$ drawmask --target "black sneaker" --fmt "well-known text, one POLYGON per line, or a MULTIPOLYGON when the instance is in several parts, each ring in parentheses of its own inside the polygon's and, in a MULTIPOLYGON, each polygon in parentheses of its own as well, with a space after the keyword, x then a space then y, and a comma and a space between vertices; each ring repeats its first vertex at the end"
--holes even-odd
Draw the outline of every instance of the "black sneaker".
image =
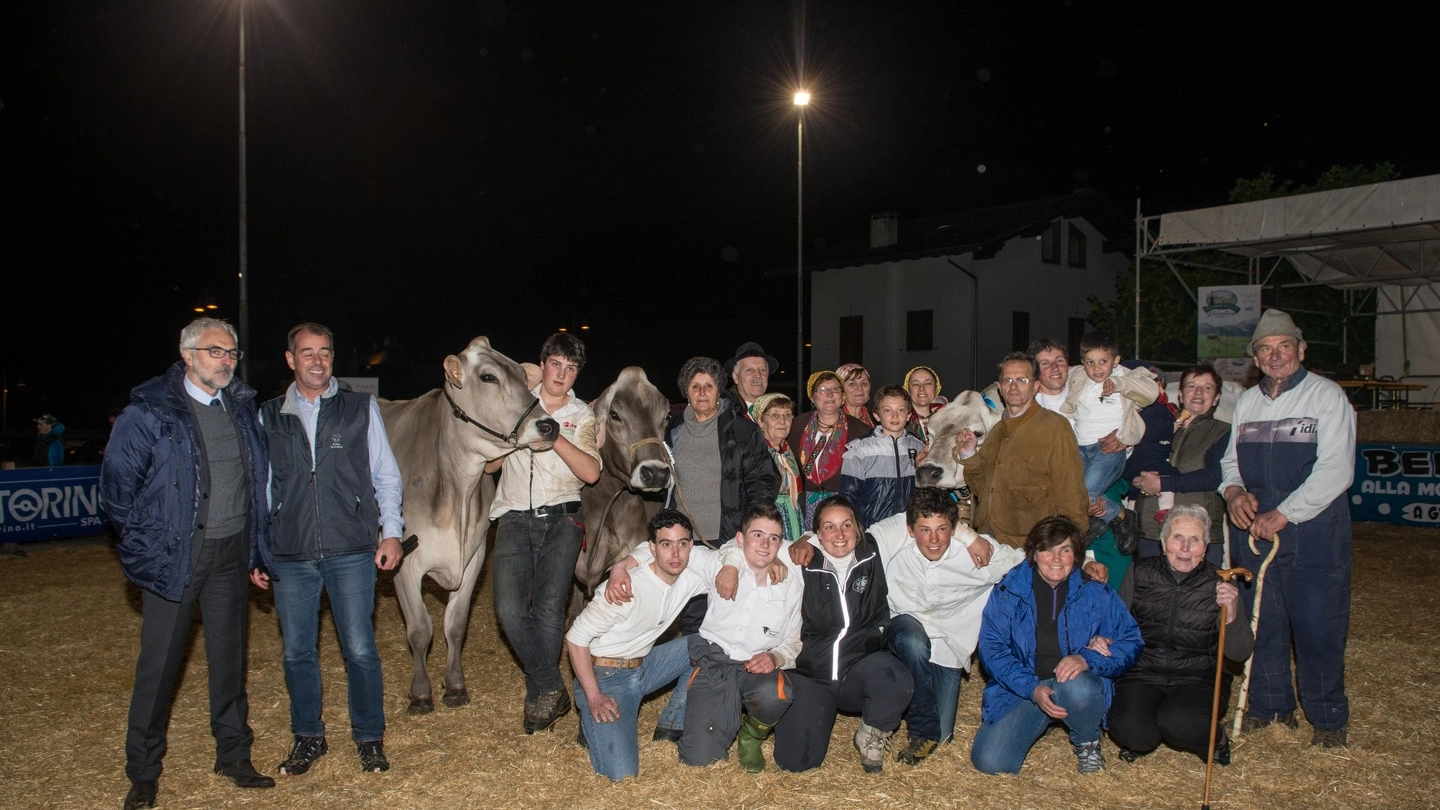
POLYGON ((391 767, 383 751, 383 739, 357 743, 357 749, 361 763, 362 772, 377 773, 386 771, 391 767))
POLYGON ((1090 515, 1088 522, 1088 526, 1084 538, 1084 545, 1088 548, 1101 536, 1110 528, 1109 524, 1101 519, 1090 515))
POLYGON ((309 736, 295 735, 293 747, 289 755, 279 766, 278 770, 281 775, 301 775, 308 771, 315 761, 329 751, 325 736, 309 736))
POLYGON ((1116 551, 1123 556, 1129 556, 1137 551, 1139 536, 1138 513, 1133 509, 1124 509, 1109 523, 1109 527, 1113 532, 1116 551))

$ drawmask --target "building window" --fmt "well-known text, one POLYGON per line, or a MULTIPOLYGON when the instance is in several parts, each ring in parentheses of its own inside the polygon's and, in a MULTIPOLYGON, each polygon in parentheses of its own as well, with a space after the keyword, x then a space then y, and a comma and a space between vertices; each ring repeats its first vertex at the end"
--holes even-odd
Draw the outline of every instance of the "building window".
POLYGON ((853 362, 863 364, 863 316, 844 316, 839 319, 839 365, 853 362))
POLYGON ((1068 263, 1070 267, 1083 268, 1087 267, 1087 236, 1075 223, 1071 222, 1068 226, 1068 263))
POLYGON ((1012 316, 1012 351, 1025 351, 1031 342, 1030 333, 1030 312, 1013 311, 1012 316))
POLYGON ((1061 264, 1061 220, 1057 220, 1041 235, 1041 261, 1046 263, 1061 264))
POLYGON ((1086 332, 1087 321, 1083 318, 1069 317, 1067 327, 1067 342, 1069 356, 1066 361, 1071 365, 1081 365, 1079 346, 1086 332))
POLYGON ((913 310, 906 313, 906 351, 927 351, 934 348, 933 329, 933 310, 913 310))

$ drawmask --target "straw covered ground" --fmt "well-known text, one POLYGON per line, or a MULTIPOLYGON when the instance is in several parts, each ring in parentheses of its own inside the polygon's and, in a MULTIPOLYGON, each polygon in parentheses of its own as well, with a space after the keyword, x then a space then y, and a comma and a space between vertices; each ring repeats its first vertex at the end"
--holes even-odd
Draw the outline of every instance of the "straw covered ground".
MULTIPOLYGON (((414 719, 405 713, 409 665, 399 608, 386 581, 378 605, 378 633, 386 674, 390 773, 361 774, 348 738, 342 663, 331 632, 322 645, 332 750, 308 775, 284 779, 274 790, 241 791, 210 772, 214 752, 208 726, 203 644, 194 643, 174 711, 158 806, 165 808, 295 807, 345 810, 485 808, 790 808, 1075 807, 1196 808, 1204 795, 1204 767, 1195 757, 1164 750, 1128 765, 1106 739, 1107 773, 1080 778, 1063 732, 1053 731, 1038 744, 1018 777, 983 777, 968 765, 968 748, 978 722, 981 686, 978 673, 963 685, 957 739, 916 768, 888 762, 883 775, 864 775, 850 740, 857 720, 842 716, 825 766, 807 774, 746 774, 731 762, 699 770, 679 765, 673 745, 648 741, 661 704, 651 700, 642 710, 641 776, 614 786, 593 774, 583 751, 573 744, 578 720, 570 713, 552 732, 526 736, 521 730, 522 677, 495 625, 487 571, 472 614, 465 662, 473 703, 414 719)), ((1356 524, 1355 593, 1348 668, 1352 713, 1349 750, 1310 748, 1311 727, 1266 729, 1236 742, 1233 766, 1216 770, 1210 805, 1217 808, 1400 808, 1440 806, 1440 733, 1434 701, 1440 658, 1437 546, 1440 532, 1375 524, 1356 524)), ((122 579, 112 548, 104 544, 61 544, 0 558, 0 663, 4 733, 0 737, 0 806, 67 810, 118 807, 128 785, 123 775, 123 735, 140 620, 138 593, 122 579)), ((256 766, 271 773, 289 748, 288 712, 272 598, 256 591, 252 601, 249 685, 256 766)), ((440 641, 431 655, 433 677, 442 652, 440 641)), ((441 602, 430 603, 438 624, 441 602)))

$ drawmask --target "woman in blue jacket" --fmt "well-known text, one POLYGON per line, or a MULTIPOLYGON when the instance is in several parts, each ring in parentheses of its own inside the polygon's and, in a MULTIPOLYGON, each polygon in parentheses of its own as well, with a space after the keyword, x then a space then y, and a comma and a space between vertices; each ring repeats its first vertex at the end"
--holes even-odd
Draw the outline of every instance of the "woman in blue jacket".
POLYGON ((1018 773, 1031 747, 1056 722, 1065 724, 1082 774, 1105 770, 1100 747, 1101 729, 1118 677, 1133 665, 1143 644, 1137 625, 1116 593, 1105 585, 1082 577, 1079 563, 1084 551, 1081 530, 1066 517, 1042 519, 1028 534, 1024 547, 1026 561, 1009 572, 992 592, 983 614, 978 651, 989 676, 982 701, 982 722, 972 746, 971 759, 977 769, 985 773, 1018 773))

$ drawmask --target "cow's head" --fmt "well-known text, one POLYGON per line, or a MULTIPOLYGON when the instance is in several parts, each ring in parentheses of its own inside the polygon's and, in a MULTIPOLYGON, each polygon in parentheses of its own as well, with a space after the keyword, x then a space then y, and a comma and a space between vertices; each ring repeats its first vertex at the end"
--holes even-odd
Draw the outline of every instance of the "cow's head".
POLYGON ((955 445, 957 435, 964 429, 971 429, 982 444, 989 431, 1000 420, 1003 406, 996 384, 992 384, 982 392, 965 391, 929 417, 927 426, 930 438, 924 463, 916 470, 917 486, 931 486, 943 489, 957 489, 964 486, 964 479, 955 445))
POLYGON ((446 381, 443 391, 450 401, 456 418, 466 424, 464 432, 483 444, 492 445, 497 457, 517 446, 524 446, 537 451, 549 450, 559 433, 558 424, 540 408, 528 382, 526 370, 518 363, 493 349, 486 338, 482 336, 474 339, 461 354, 447 356, 443 363, 446 381))
POLYGON ((657 491, 666 487, 670 480, 668 453, 663 441, 669 410, 669 402, 648 379, 642 368, 632 366, 623 369, 617 378, 592 405, 597 421, 596 444, 602 455, 605 472, 623 479, 627 487, 642 491, 657 491))

